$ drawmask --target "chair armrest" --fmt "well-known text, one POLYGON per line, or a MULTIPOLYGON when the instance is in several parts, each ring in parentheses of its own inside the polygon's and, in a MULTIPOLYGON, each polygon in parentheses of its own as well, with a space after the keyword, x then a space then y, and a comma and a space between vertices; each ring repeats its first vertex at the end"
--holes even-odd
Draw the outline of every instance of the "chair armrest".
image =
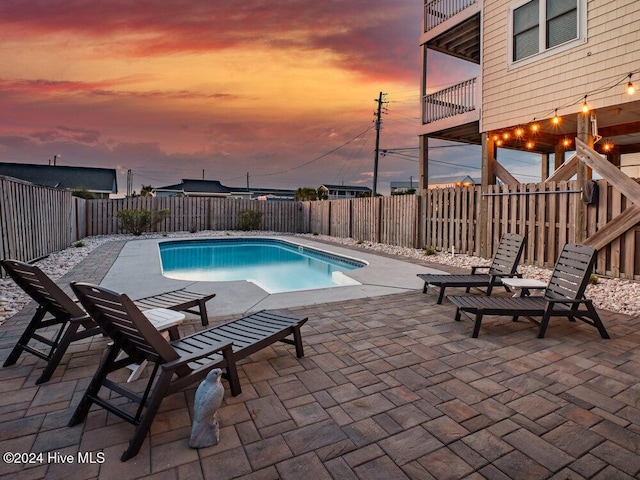
POLYGON ((226 342, 219 342, 214 344, 209 347, 202 350, 189 355, 183 356, 173 361, 162 364, 161 367, 165 370, 173 370, 181 366, 208 356, 216 352, 232 347, 233 342, 228 341, 226 342))
POLYGON ((548 302, 552 304, 556 303, 567 304, 583 304, 591 303, 593 302, 589 299, 547 299, 548 302))
POLYGON ((491 267, 488 265, 486 266, 471 266, 471 274, 475 274, 477 270, 483 269, 487 269, 487 270, 491 267))

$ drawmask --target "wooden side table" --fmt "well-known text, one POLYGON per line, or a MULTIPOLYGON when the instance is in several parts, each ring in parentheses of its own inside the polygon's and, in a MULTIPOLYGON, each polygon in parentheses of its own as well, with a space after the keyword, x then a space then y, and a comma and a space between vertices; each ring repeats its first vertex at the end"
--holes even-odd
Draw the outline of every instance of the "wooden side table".
MULTIPOLYGON (((162 308, 156 308, 148 310, 142 312, 156 329, 161 332, 166 339, 175 340, 179 338, 178 327, 183 322, 186 317, 184 314, 176 311, 162 308)), ((137 380, 146 366, 148 362, 145 360, 139 364, 132 364, 127 367, 133 371, 127 380, 128 383, 137 380)))
POLYGON ((530 290, 538 290, 545 289, 548 284, 539 280, 523 278, 518 278, 514 277, 512 278, 501 278, 502 283, 506 286, 512 289, 516 290, 520 290, 520 294, 515 294, 512 296, 527 296, 531 294, 530 290))

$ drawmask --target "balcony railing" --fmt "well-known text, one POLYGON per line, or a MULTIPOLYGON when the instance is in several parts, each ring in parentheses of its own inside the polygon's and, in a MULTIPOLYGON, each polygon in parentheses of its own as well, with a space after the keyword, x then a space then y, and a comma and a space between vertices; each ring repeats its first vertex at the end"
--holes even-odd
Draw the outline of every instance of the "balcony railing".
POLYGON ((425 0, 424 5, 424 31, 427 32, 477 2, 477 0, 425 0))
POLYGON ((423 97, 423 123, 429 123, 462 114, 476 109, 476 77, 445 89, 423 97))

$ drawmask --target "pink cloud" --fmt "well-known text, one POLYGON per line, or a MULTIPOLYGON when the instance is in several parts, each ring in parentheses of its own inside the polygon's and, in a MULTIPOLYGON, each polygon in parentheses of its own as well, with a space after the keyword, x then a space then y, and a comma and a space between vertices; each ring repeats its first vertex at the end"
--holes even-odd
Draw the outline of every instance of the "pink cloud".
POLYGON ((403 78, 417 82, 416 68, 420 66, 418 42, 422 1, 369 0, 329 1, 286 0, 213 2, 209 0, 174 0, 170 2, 114 0, 95 2, 80 0, 62 0, 43 2, 39 8, 34 8, 33 3, 20 0, 9 0, 0 3, 0 30, 6 38, 45 37, 55 34, 77 35, 88 39, 111 40, 116 36, 125 35, 128 41, 118 44, 110 44, 108 50, 100 49, 100 55, 149 56, 176 53, 213 51, 237 46, 248 47, 256 44, 313 49, 325 49, 337 54, 340 67, 379 78, 403 78))

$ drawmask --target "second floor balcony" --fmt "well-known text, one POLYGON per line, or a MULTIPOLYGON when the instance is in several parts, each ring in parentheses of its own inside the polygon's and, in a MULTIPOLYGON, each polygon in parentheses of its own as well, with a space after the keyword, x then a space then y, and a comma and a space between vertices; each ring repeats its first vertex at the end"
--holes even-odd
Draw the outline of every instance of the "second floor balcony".
POLYGON ((478 0, 424 0, 424 32, 428 32, 466 9, 476 4, 478 0))
POLYGON ((423 96, 423 124, 426 124, 453 117, 467 113, 476 110, 476 97, 477 83, 476 78, 473 78, 449 87, 443 90, 423 96))

